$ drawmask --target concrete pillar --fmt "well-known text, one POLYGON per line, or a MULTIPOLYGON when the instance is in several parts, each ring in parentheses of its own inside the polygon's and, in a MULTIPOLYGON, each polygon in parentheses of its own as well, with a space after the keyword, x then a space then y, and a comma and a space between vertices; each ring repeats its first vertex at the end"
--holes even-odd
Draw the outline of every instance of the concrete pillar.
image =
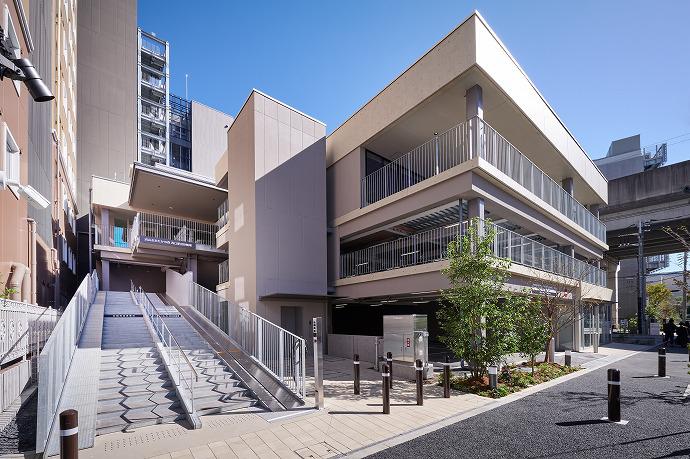
POLYGON ((477 118, 483 119, 483 94, 482 87, 478 85, 474 85, 466 91, 466 119, 468 120, 474 117, 479 117, 477 118))
POLYGON ((106 228, 110 225, 109 218, 109 209, 105 208, 101 208, 101 226, 105 228, 106 228))
POLYGON ((475 198, 468 201, 468 218, 471 219, 476 217, 481 219, 485 219, 485 213, 484 198, 475 198))
POLYGON ((188 262, 188 270, 192 272, 192 278, 195 283, 197 282, 198 274, 197 255, 195 254, 191 254, 193 255, 189 255, 188 262))
POLYGON ((103 285, 102 289, 106 291, 110 291, 109 284, 109 261, 107 260, 103 260, 101 261, 102 265, 102 281, 103 285))
POLYGON ((572 177, 567 177, 562 180, 562 186, 565 191, 572 196, 574 192, 574 186, 572 177))

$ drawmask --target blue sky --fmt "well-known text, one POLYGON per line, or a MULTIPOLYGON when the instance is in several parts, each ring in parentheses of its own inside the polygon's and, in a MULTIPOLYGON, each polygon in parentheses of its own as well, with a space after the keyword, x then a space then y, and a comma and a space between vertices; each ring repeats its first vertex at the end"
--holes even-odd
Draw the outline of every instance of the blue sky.
POLYGON ((643 146, 681 135, 669 142, 670 163, 690 159, 690 48, 690 1, 423 1, 217 1, 139 0, 139 26, 171 42, 171 90, 183 96, 185 73, 189 74, 189 97, 235 115, 253 86, 325 122, 330 132, 477 8, 593 159, 604 155, 612 139, 641 133, 643 146))

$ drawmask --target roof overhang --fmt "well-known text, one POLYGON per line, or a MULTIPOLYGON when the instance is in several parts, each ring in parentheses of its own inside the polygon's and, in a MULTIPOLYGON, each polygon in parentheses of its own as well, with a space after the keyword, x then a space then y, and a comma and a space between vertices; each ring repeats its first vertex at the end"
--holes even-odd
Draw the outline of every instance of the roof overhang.
POLYGON ((134 208, 161 214, 173 214, 178 217, 210 222, 215 222, 217 218, 217 208, 227 197, 228 190, 214 186, 211 182, 187 173, 174 171, 169 168, 154 167, 135 162, 133 166, 131 184, 129 191, 129 205, 134 208))

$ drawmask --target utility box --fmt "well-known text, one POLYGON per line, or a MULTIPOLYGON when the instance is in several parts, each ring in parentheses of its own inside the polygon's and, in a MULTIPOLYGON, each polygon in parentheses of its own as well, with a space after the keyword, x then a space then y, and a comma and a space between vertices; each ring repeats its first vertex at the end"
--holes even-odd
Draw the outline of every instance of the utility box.
POLYGON ((428 362, 428 339, 427 314, 412 314, 410 315, 383 315, 383 322, 384 344, 384 357, 390 351, 394 361, 403 362, 407 362, 414 366, 415 360, 420 359, 425 366, 428 362))

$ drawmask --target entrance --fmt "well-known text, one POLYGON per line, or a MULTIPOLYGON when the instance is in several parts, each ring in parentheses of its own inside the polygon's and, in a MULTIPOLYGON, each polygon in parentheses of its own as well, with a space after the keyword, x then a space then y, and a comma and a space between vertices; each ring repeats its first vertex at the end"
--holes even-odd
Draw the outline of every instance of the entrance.
POLYGON ((281 306, 281 327, 291 332, 298 336, 302 336, 302 307, 296 306, 281 306))
POLYGON ((611 318, 610 314, 611 304, 587 304, 583 306, 582 315, 581 339, 583 351, 594 351, 595 345, 602 345, 610 342, 611 338, 611 318))

